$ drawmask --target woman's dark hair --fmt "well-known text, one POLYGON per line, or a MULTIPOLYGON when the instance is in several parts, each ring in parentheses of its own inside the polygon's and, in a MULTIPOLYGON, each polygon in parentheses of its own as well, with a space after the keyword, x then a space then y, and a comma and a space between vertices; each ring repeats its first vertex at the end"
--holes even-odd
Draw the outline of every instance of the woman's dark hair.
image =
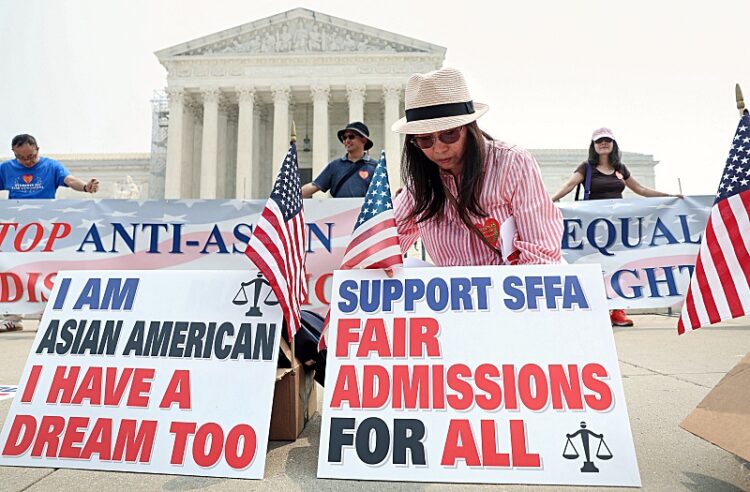
MULTIPOLYGON (((622 166, 621 157, 621 153, 618 145, 616 141, 612 139, 612 151, 609 156, 610 165, 611 164, 615 171, 620 171, 622 166)), ((598 164, 599 160, 599 156, 595 150, 595 143, 592 141, 589 148, 588 156, 588 160, 590 164, 595 168, 598 164)))
MULTIPOLYGON (((442 214, 446 198, 438 166, 427 157, 422 150, 410 142, 413 136, 406 134, 402 155, 402 180, 410 189, 414 198, 414 207, 408 217, 419 222, 425 221, 442 214)), ((461 181, 457 198, 459 215, 465 218, 467 211, 479 217, 486 217, 487 213, 478 205, 483 175, 482 169, 486 153, 485 139, 492 140, 491 136, 479 129, 476 121, 465 125, 466 134, 461 181)))
POLYGON ((23 145, 28 144, 34 147, 38 147, 36 139, 32 136, 27 134, 21 134, 16 136, 12 139, 12 143, 11 148, 19 147, 23 145))

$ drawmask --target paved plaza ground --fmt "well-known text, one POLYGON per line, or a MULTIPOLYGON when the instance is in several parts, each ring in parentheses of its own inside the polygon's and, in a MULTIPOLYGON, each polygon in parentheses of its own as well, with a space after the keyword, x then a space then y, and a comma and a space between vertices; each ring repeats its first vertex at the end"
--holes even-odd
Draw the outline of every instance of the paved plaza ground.
MULTIPOLYGON (((745 318, 677 337, 675 328, 677 319, 664 316, 635 315, 636 327, 615 329, 615 337, 644 491, 750 491, 750 465, 731 454, 679 428, 678 424, 702 399, 710 390, 750 349, 750 319, 745 318)), ((317 414, 295 443, 272 442, 269 447, 264 480, 260 482, 211 478, 87 471, 60 469, 0 467, 0 491, 100 491, 107 490, 226 491, 230 490, 297 491, 423 491, 484 490, 502 491, 561 490, 560 486, 488 485, 483 486, 469 485, 339 481, 316 479, 320 418, 317 414)), ((27 331, 0 334, 0 384, 18 384, 35 332, 35 324, 27 322, 27 331)), ((4 422, 11 404, 10 400, 0 401, 0 425, 4 422)), ((624 490, 594 488, 564 487, 564 491, 593 490, 624 490)))

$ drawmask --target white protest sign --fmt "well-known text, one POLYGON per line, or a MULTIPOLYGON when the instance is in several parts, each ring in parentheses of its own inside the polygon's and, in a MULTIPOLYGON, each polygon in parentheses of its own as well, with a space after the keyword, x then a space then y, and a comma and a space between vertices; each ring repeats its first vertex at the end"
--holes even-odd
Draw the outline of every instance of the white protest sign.
POLYGON ((399 269, 390 280, 382 271, 335 271, 318 475, 323 478, 441 482, 515 483, 639 486, 640 480, 600 269, 597 265, 549 265, 539 266, 399 269))
POLYGON ((61 272, 45 310, 15 398, 0 436, 0 465, 73 468, 259 479, 263 478, 282 317, 267 282, 254 271, 240 271, 153 271, 61 272))

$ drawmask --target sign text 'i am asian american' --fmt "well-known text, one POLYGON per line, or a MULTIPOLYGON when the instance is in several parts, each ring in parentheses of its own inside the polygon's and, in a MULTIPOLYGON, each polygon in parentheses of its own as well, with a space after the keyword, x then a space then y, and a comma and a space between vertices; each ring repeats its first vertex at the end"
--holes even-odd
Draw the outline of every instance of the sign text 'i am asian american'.
POLYGON ((249 478, 263 478, 282 315, 266 281, 254 271, 162 271, 84 272, 61 272, 43 317, 16 396, 0 436, 0 465, 57 467, 249 478))
POLYGON ((406 268, 387 279, 382 271, 339 271, 335 272, 318 477, 414 481, 614 485, 640 485, 639 476, 600 270, 596 265, 551 265, 514 267, 406 268))

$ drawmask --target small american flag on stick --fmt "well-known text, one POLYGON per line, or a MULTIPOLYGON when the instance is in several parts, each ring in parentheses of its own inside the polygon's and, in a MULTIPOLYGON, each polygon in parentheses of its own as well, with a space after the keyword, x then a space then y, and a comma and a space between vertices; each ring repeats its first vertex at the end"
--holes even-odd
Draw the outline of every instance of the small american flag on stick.
POLYGON ((714 203, 707 224, 678 324, 679 334, 708 325, 750 314, 750 186, 750 117, 745 109, 737 128, 714 203))
POLYGON ((288 328, 289 339, 292 339, 301 326, 300 313, 302 299, 307 298, 307 288, 304 263, 306 251, 305 225, 296 144, 292 143, 282 165, 270 196, 261 214, 244 254, 256 265, 270 283, 282 309, 288 328))
MULTIPOLYGON (((344 270, 353 269, 380 269, 403 265, 403 261, 393 209, 385 157, 385 152, 382 152, 348 245, 340 269, 344 270)), ((327 346, 326 340, 330 310, 326 317, 319 345, 320 351, 327 346)))

